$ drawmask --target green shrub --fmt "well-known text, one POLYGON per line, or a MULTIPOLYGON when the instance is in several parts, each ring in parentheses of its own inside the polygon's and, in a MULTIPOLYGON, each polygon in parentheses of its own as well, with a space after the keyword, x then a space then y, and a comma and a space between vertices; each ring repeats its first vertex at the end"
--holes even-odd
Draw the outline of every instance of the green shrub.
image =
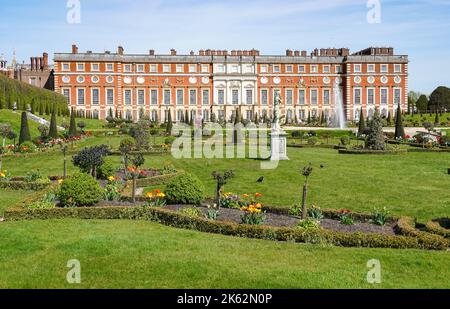
POLYGON ((203 214, 201 210, 196 207, 190 207, 188 208, 184 208, 178 211, 180 212, 180 213, 190 217, 203 217, 203 214))
POLYGON ((300 220, 297 225, 297 227, 308 230, 309 229, 318 229, 320 228, 320 224, 318 221, 311 219, 303 219, 305 220, 300 220))
POLYGON ((172 136, 168 136, 167 138, 166 136, 164 143, 167 145, 172 145, 173 143, 176 139, 176 137, 172 136))
POLYGON ((388 216, 389 216, 389 212, 385 206, 383 209, 379 210, 380 209, 375 209, 373 215, 373 220, 372 218, 369 222, 376 225, 383 226, 386 224, 388 216))
POLYGON ((308 216, 316 220, 320 220, 324 218, 323 212, 322 212, 321 208, 313 205, 312 208, 308 209, 308 216))
POLYGON ((168 203, 177 204, 192 204, 196 205, 203 201, 205 191, 204 186, 200 180, 195 176, 191 174, 185 173, 187 174, 182 174, 175 177, 167 184, 165 192, 168 203))
POLYGON ((19 152, 22 153, 35 153, 37 151, 37 147, 30 141, 24 141, 19 147, 19 152))
POLYGON ((309 146, 310 144, 311 146, 316 145, 319 141, 318 137, 314 136, 310 137, 309 137, 307 141, 309 146))
POLYGON ((67 179, 63 182, 59 191, 57 195, 60 201, 63 206, 70 206, 74 205, 79 206, 91 206, 95 204, 100 201, 103 196, 103 191, 100 187, 99 183, 91 176, 87 174, 83 173, 77 173, 67 179))
POLYGON ((100 179, 104 180, 108 179, 108 177, 113 176, 114 176, 116 169, 115 169, 112 161, 108 158, 107 157, 104 161, 104 163, 98 168, 97 173, 97 178, 100 179))

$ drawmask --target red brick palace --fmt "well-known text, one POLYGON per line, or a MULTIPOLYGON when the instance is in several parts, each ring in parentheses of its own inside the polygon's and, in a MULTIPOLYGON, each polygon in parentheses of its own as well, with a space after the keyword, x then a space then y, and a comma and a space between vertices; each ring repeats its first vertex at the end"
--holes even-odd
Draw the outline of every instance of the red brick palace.
POLYGON ((408 56, 394 54, 393 48, 370 48, 354 53, 345 48, 337 49, 316 49, 312 52, 287 50, 285 55, 261 55, 258 50, 239 51, 213 50, 200 50, 198 54, 178 55, 174 49, 167 55, 160 55, 151 50, 146 54, 125 54, 123 48, 119 47, 116 53, 107 51, 103 53, 80 53, 77 46, 73 44, 71 53, 56 53, 54 58, 55 90, 65 95, 71 107, 93 117, 104 119, 112 112, 125 118, 136 120, 145 115, 163 122, 171 110, 174 121, 180 121, 187 110, 192 117, 209 120, 213 112, 216 118, 229 120, 239 105, 244 118, 253 119, 256 112, 261 117, 272 114, 274 95, 279 91, 283 100, 282 113, 288 121, 305 120, 309 114, 313 117, 332 117, 336 99, 342 98, 347 120, 358 120, 361 107, 366 116, 371 116, 377 108, 383 115, 392 114, 399 103, 406 108, 408 92, 408 56))

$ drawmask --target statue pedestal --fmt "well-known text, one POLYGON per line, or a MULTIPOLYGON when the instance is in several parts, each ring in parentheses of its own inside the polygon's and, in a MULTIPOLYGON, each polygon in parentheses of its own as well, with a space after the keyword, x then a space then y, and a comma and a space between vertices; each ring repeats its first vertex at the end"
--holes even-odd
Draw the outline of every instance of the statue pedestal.
POLYGON ((277 161, 290 160, 287 156, 287 144, 286 139, 287 135, 284 131, 278 130, 276 130, 271 132, 271 160, 273 161, 277 161))

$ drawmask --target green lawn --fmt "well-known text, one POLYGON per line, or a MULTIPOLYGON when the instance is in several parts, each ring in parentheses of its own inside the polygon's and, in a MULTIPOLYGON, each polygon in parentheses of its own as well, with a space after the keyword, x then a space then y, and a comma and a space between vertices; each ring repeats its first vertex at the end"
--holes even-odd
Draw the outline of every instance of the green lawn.
POLYGON ((25 196, 31 192, 25 191, 17 190, 7 190, 1 189, 0 192, 0 217, 2 216, 5 209, 18 202, 21 200, 23 200, 24 196, 25 196))
POLYGON ((366 249, 329 247, 246 239, 208 234, 166 227, 155 223, 135 221, 101 221, 61 220, 56 221, 7 222, 0 224, 0 264, 2 268, 0 275, 0 288, 237 288, 450 288, 450 256, 448 252, 433 252, 410 250, 366 249), (366 278, 368 269, 365 264, 371 259, 381 260, 382 284, 374 286, 368 284, 366 278), (66 282, 67 262, 71 259, 78 259, 81 264, 81 285, 70 285, 66 282))
MULTIPOLYGON (((309 205, 314 204, 323 208, 348 209, 355 211, 371 211, 376 207, 387 207, 396 215, 407 215, 416 217, 422 221, 450 215, 450 178, 446 173, 450 159, 450 153, 411 153, 400 155, 371 156, 367 155, 339 155, 336 150, 320 149, 306 149, 288 148, 288 154, 291 160, 281 162, 276 170, 260 170, 261 161, 249 159, 174 159, 170 156, 147 156, 145 166, 159 168, 170 162, 178 168, 195 174, 205 183, 209 197, 214 195, 215 185, 210 173, 216 170, 234 169, 236 176, 226 185, 225 190, 241 194, 259 192, 263 194, 262 202, 266 204, 289 207, 300 200, 303 178, 300 173, 301 168, 311 162, 316 166, 310 181, 309 194, 309 205), (265 176, 265 183, 259 184, 255 181, 261 176, 265 176), (325 164, 324 170, 319 168, 319 164, 325 164)), ((62 175, 63 158, 60 152, 54 153, 30 158, 20 157, 9 157, 4 159, 3 166, 14 175, 25 175, 29 170, 38 169, 45 175, 62 175)), ((118 143, 120 138, 100 138, 102 142, 118 143)), ((119 168, 120 157, 116 156, 111 158, 119 168)), ((69 174, 77 170, 69 163, 69 174)), ((88 142, 94 144, 96 139, 92 138, 88 142)), ((77 150, 83 146, 77 144, 77 150)))
MULTIPOLYGON (((76 123, 83 122, 87 125, 84 129, 86 131, 94 130, 103 129, 103 126, 107 123, 104 121, 99 120, 95 119, 92 119, 76 118, 76 123)), ((57 125, 60 126, 64 123, 69 124, 70 124, 70 117, 57 117, 57 125)), ((46 115, 41 115, 43 116, 38 115, 38 116, 47 120, 50 121, 51 117, 52 116, 46 115)))

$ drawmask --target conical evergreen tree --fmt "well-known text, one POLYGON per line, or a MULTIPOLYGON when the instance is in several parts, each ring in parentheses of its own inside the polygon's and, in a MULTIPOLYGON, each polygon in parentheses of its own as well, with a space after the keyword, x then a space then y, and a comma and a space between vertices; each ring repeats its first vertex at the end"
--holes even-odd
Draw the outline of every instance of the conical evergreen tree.
POLYGON ((369 129, 369 133, 366 139, 366 148, 373 150, 384 150, 386 149, 386 145, 384 140, 384 136, 381 118, 379 113, 378 110, 375 110, 375 113, 370 122, 369 129))
POLYGON ((171 135, 173 126, 172 119, 171 111, 169 108, 168 112, 168 116, 166 128, 166 133, 169 135, 171 135))
POLYGON ((434 123, 435 125, 439 125, 440 121, 439 113, 436 112, 434 123))
POLYGON ((31 104, 31 113, 35 115, 36 113, 36 109, 35 111, 36 107, 36 103, 34 98, 33 97, 31 104))
POLYGON ((361 107, 360 113, 358 129, 358 135, 363 135, 366 129, 366 125, 365 120, 363 113, 363 109, 361 107))
POLYGON ((71 116, 70 121, 69 130, 68 134, 70 138, 71 137, 77 136, 76 122, 75 119, 75 112, 72 108, 71 116))
POLYGON ((51 118, 49 132, 48 137, 54 139, 58 138, 57 126, 56 121, 56 105, 53 109, 53 110, 51 118))
POLYGON ((311 122, 311 112, 309 111, 308 113, 307 124, 310 124, 311 122))
POLYGON ((405 133, 404 128, 402 122, 402 116, 401 107, 399 103, 397 110, 396 116, 395 131, 395 139, 402 139, 405 137, 405 133))
POLYGON ((27 117, 27 113, 26 112, 22 112, 21 119, 21 126, 19 140, 19 145, 20 145, 27 141, 31 141, 31 138, 28 123, 27 117))

